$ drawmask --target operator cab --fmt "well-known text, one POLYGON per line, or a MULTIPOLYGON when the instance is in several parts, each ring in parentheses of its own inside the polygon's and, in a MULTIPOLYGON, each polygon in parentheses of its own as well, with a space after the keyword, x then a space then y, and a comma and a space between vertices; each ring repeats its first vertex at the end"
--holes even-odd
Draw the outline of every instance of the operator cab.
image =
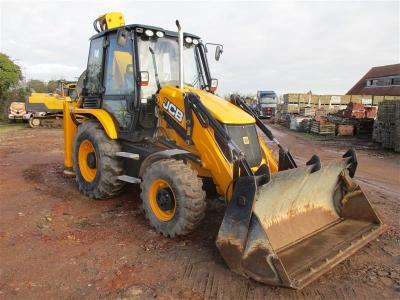
MULTIPOLYGON (((105 14, 95 21, 95 29, 99 32, 90 39, 90 47, 84 87, 82 92, 84 108, 103 108, 111 114, 118 125, 120 137, 131 140, 139 140, 144 137, 153 135, 156 125, 155 107, 156 95, 163 86, 170 85, 179 86, 179 56, 178 33, 151 26, 136 24, 126 26, 118 13, 109 18, 105 14), (112 17, 118 22, 108 22, 113 21, 112 17)), ((206 49, 198 36, 184 32, 184 40, 183 63, 185 67, 183 79, 185 85, 211 91, 212 81, 206 56, 206 49)))

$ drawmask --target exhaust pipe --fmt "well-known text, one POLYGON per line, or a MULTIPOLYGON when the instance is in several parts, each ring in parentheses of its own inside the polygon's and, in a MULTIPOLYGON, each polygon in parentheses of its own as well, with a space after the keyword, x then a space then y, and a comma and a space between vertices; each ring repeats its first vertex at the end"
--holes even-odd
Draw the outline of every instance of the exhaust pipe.
POLYGON ((177 21, 176 19, 176 25, 178 29, 178 33, 179 51, 179 86, 182 91, 184 86, 183 79, 184 74, 183 59, 183 32, 178 19, 177 21))

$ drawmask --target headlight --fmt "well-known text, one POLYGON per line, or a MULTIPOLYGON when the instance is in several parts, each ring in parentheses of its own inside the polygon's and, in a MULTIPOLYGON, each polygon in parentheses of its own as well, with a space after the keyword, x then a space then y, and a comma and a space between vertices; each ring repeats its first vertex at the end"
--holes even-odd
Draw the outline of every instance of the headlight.
POLYGON ((193 42, 191 41, 193 41, 191 37, 186 37, 185 40, 185 42, 189 44, 193 42))
POLYGON ((193 39, 193 43, 194 45, 198 45, 199 43, 200 42, 196 39, 193 39))
POLYGON ((160 38, 164 37, 164 33, 160 31, 157 31, 156 34, 156 36, 160 38))
POLYGON ((145 35, 149 37, 152 37, 154 34, 155 33, 151 30, 147 29, 146 31, 145 29, 145 35))

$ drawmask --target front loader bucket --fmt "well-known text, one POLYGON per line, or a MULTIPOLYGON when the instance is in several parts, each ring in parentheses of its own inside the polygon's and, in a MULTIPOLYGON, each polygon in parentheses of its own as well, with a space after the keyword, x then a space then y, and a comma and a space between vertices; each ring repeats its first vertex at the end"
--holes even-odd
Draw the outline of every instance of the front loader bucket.
MULTIPOLYGON (((351 170, 350 158, 344 158, 338 161, 316 166, 312 165, 279 172, 273 175, 268 183, 258 187, 254 193, 252 212, 248 225, 247 237, 243 239, 243 227, 241 231, 241 236, 237 236, 235 225, 238 221, 231 212, 242 208, 230 203, 217 238, 217 246, 230 268, 236 272, 267 284, 289 287, 299 289, 305 286, 329 270, 375 238, 383 231, 383 225, 358 185, 350 178, 351 170), (233 256, 240 254, 239 258, 233 256)), ((242 192, 235 187, 234 197, 242 192)))

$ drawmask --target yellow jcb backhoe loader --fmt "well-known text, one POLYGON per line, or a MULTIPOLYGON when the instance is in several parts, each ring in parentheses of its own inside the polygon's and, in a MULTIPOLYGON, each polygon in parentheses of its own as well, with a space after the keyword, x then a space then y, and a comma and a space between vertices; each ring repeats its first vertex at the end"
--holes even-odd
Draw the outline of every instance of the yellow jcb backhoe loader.
MULTIPOLYGON (((316 154, 303 166, 298 166, 287 149, 282 146, 247 104, 239 96, 227 101, 215 95, 217 81, 211 77, 206 55, 206 46, 198 36, 183 32, 177 20, 178 33, 156 27, 136 24, 127 26, 121 13, 109 13, 99 17, 94 23, 97 34, 91 38, 86 74, 79 102, 64 102, 65 171, 75 174, 80 191, 93 199, 105 199, 118 194, 127 182, 140 184, 144 213, 157 232, 170 237, 186 235, 201 224, 206 208, 204 181, 211 182, 219 196, 227 201, 226 211, 215 243, 227 264, 235 272, 267 284, 296 288, 302 288, 378 236, 383 231, 383 225, 354 178, 357 165, 356 153, 351 149, 338 160, 322 164, 316 154), (279 161, 275 159, 256 127, 279 147, 279 161)), ((222 46, 217 44, 215 57, 218 61, 222 51, 222 46)))

